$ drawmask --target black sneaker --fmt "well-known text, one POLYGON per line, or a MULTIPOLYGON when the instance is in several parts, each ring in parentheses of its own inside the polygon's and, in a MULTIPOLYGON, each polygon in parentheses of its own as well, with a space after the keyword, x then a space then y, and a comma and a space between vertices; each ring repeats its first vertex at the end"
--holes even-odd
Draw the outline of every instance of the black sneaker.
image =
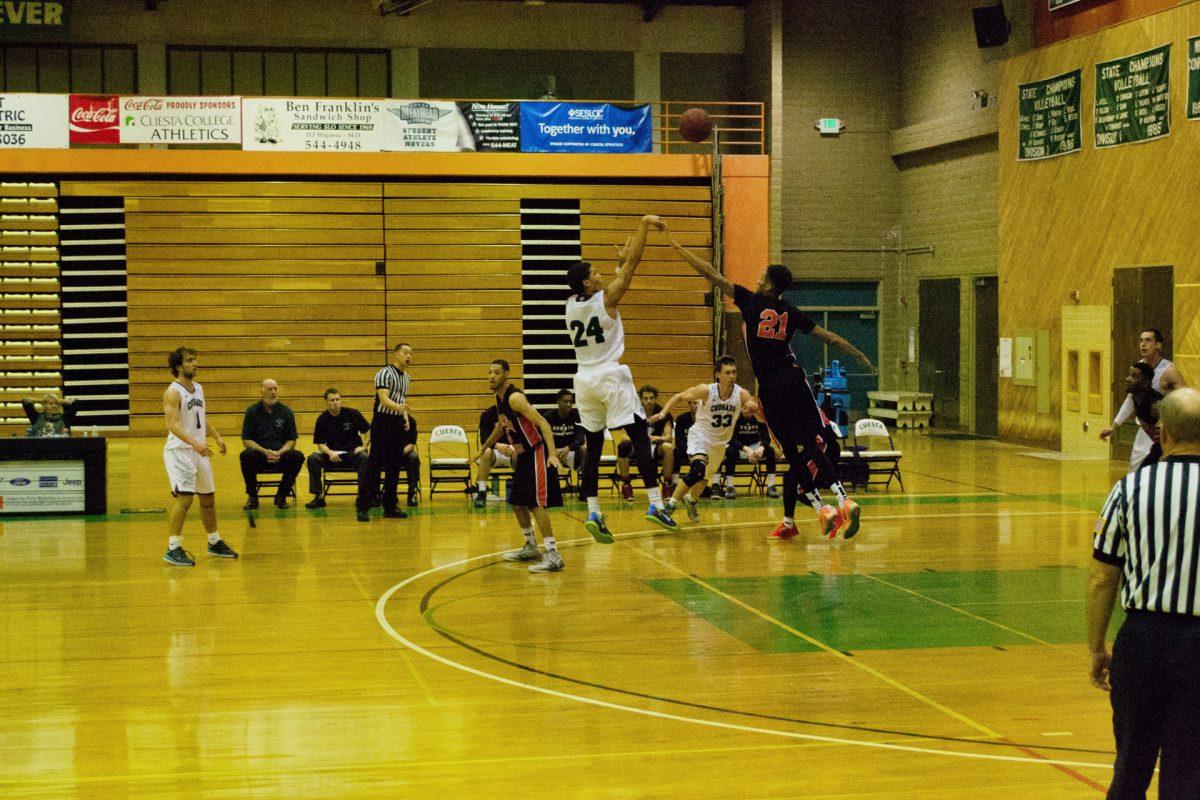
POLYGON ((224 558, 234 559, 238 558, 238 553, 235 551, 222 539, 213 544, 209 544, 207 549, 209 554, 217 557, 224 558))
POLYGON ((305 504, 305 508, 312 510, 326 507, 326 500, 322 497, 317 497, 305 504))
POLYGON ((487 491, 483 490, 476 493, 473 500, 474 507, 481 509, 487 507, 487 491))
POLYGON ((417 507, 419 502, 418 497, 416 493, 409 493, 407 497, 407 506, 411 508, 417 507))
POLYGON ((383 518, 398 519, 404 519, 408 517, 407 513, 397 507, 396 509, 385 509, 383 513, 383 518))
POLYGON ((277 495, 274 499, 274 504, 277 508, 282 509, 288 508, 288 502, 286 496, 279 496, 277 495))
POLYGON ((370 520, 369 512, 366 510, 360 510, 362 509, 356 511, 356 518, 358 522, 369 522, 370 520))
POLYGON ((249 497, 246 503, 244 504, 243 509, 248 511, 257 509, 259 506, 259 502, 257 497, 249 497))
POLYGON ((164 555, 163 560, 170 564, 178 566, 191 567, 195 567, 195 562, 191 555, 186 552, 182 547, 175 547, 167 551, 164 555))

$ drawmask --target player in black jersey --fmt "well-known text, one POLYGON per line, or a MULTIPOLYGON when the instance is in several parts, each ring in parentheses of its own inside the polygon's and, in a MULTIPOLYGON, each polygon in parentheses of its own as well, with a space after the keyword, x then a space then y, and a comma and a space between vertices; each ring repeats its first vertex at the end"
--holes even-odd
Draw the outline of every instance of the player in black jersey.
POLYGON ((561 571, 563 567, 546 509, 562 503, 557 474, 563 467, 556 453, 547 445, 555 440, 553 431, 544 417, 530 405, 524 394, 508 382, 510 367, 507 361, 497 358, 489 366, 489 385, 493 392, 499 422, 480 450, 495 446, 496 450, 510 457, 514 465, 507 501, 512 507, 525 539, 522 549, 505 554, 504 559, 512 561, 539 561, 528 568, 535 573, 561 571), (544 556, 538 547, 532 522, 537 524, 546 550, 544 556))
POLYGON ((768 265, 753 292, 724 278, 710 263, 692 254, 671 236, 671 245, 695 271, 732 297, 742 316, 749 357, 758 382, 759 402, 768 425, 782 447, 790 468, 784 482, 784 520, 771 535, 782 540, 795 536, 794 514, 799 488, 803 488, 807 499, 817 512, 822 534, 840 542, 851 538, 858 532, 860 511, 858 504, 848 498, 834 468, 837 438, 819 407, 789 342, 798 332, 815 337, 856 358, 861 363, 873 371, 869 358, 845 339, 817 325, 815 321, 781 297, 792 282, 791 272, 782 265, 768 265), (823 503, 816 488, 830 486, 838 499, 836 509, 823 503))

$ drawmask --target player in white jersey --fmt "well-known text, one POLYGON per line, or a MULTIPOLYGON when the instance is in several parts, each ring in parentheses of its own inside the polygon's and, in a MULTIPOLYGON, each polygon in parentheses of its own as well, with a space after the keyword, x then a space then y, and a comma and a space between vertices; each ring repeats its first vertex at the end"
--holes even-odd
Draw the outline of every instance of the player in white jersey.
POLYGON ((168 563, 180 566, 195 566, 195 560, 182 547, 182 528, 194 496, 199 495, 203 525, 208 535, 208 553, 223 558, 237 558, 238 554, 223 541, 217 531, 213 477, 210 460, 211 451, 205 442, 211 434, 222 456, 226 453, 226 446, 221 436, 207 423, 203 387, 193 379, 197 369, 197 352, 182 346, 169 355, 168 364, 175 379, 163 394, 164 412, 168 434, 164 450, 164 459, 174 501, 168 513, 169 547, 163 557, 168 563))
MULTIPOLYGON (((1164 396, 1175 389, 1185 387, 1186 384, 1180 372, 1171 360, 1164 358, 1164 342, 1162 334, 1159 330, 1151 328, 1141 331, 1139 338, 1139 350, 1143 361, 1150 365, 1155 372, 1150 387, 1164 396)), ((1130 472, 1136 471, 1149 454, 1154 444, 1152 436, 1140 426, 1134 441, 1130 459, 1130 472)), ((1101 440, 1107 440, 1116 428, 1134 416, 1134 401, 1132 395, 1128 395, 1113 421, 1112 426, 1101 431, 1100 436, 1101 440)))
POLYGON ((667 505, 672 512, 679 502, 684 502, 690 520, 694 522, 699 520, 697 503, 710 477, 724 460, 726 447, 731 440, 739 418, 742 414, 753 415, 757 413, 757 404, 748 391, 738 385, 736 361, 731 355, 718 358, 714 366, 715 383, 697 385, 671 397, 660 412, 651 418, 651 422, 664 418, 677 403, 697 401, 701 403, 694 414, 694 422, 688 432, 687 457, 690 464, 689 470, 682 478, 667 505))
POLYGON ((628 367, 620 363, 624 350, 624 329, 617 306, 628 289, 644 249, 649 228, 662 229, 662 223, 656 216, 648 215, 642 218, 636 231, 618 251, 618 266, 611 282, 606 282, 597 269, 587 262, 579 261, 568 268, 567 282, 573 294, 566 302, 566 327, 579 364, 574 383, 576 403, 586 435, 586 456, 581 477, 581 492, 586 498, 590 512, 584 526, 599 543, 611 543, 613 538, 605 523, 598 501, 599 467, 606 429, 624 429, 629 436, 649 500, 646 519, 670 530, 679 528, 664 508, 651 452, 647 423, 628 367))

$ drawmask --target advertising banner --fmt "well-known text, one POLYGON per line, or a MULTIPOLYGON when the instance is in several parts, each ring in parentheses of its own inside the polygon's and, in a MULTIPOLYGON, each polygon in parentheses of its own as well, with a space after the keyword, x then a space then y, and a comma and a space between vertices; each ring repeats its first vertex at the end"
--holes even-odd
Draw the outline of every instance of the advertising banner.
POLYGON ((68 114, 68 99, 66 95, 30 94, 0 94, 0 148, 67 148, 69 143, 67 122, 68 114))
POLYGON ((119 144, 118 99, 117 95, 79 95, 71 94, 69 98, 69 135, 71 144, 119 144))
POLYGON ((44 512, 83 512, 85 505, 84 480, 84 461, 59 461, 0 461, 0 514, 44 512))
POLYGON ((69 32, 70 6, 69 0, 10 0, 6 2, 0 2, 0 41, 29 42, 34 41, 65 41, 69 32))
POLYGON ((476 151, 502 151, 519 152, 521 143, 519 102, 461 102, 457 104, 474 138, 476 151))
POLYGON ((1100 148, 1158 138, 1170 134, 1170 56, 1171 44, 1167 44, 1135 55, 1096 64, 1095 113, 1094 117, 1095 147, 1100 148))
POLYGON ((640 105, 628 109, 602 103, 521 102, 520 109, 521 148, 523 152, 618 153, 652 153, 652 124, 649 105, 640 105))
POLYGON ((312 99, 308 98, 280 99, 242 98, 242 145, 245 150, 336 152, 340 151, 355 152, 381 151, 383 144, 383 122, 382 107, 385 101, 312 99))
POLYGON ((383 149, 390 151, 424 151, 441 152, 472 151, 476 149, 475 140, 455 102, 389 100, 383 102, 383 122, 384 126, 383 149))
POLYGON ((119 136, 122 144, 160 144, 169 143, 206 144, 241 143, 241 99, 237 97, 178 97, 124 96, 119 99, 119 136))
POLYGON ((1019 86, 1019 160, 1036 160, 1078 151, 1081 147, 1080 101, 1081 93, 1081 70, 1074 71, 1019 86))

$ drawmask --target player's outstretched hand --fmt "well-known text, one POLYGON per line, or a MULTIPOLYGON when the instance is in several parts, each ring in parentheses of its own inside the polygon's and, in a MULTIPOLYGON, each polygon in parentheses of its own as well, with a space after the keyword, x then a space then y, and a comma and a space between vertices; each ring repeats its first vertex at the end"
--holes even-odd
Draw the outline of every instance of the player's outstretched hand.
POLYGON ((662 231, 666 231, 666 226, 659 216, 650 214, 642 216, 642 221, 648 226, 657 230, 662 231))
POLYGON ((1102 441, 1107 441, 1113 433, 1113 428, 1109 427, 1104 429, 1100 432, 1099 437, 1102 441))

